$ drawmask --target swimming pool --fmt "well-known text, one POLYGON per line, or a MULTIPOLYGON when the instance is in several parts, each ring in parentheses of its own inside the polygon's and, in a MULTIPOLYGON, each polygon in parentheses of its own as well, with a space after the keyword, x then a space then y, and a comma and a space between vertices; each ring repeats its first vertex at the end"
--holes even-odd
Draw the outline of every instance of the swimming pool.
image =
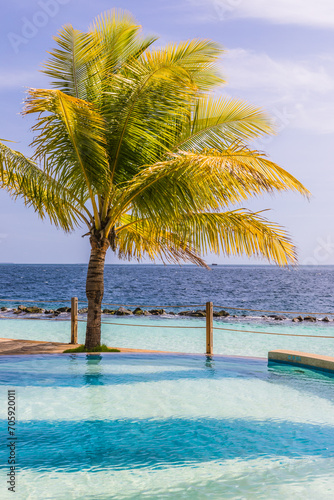
MULTIPOLYGON (((159 499, 301 499, 333 499, 334 492, 334 378, 328 375, 285 366, 268 367, 265 360, 216 356, 191 355, 123 354, 114 353, 99 355, 57 355, 0 357, 1 443, 7 439, 6 410, 7 390, 15 388, 17 405, 17 451, 18 463, 16 499, 56 500, 159 499)), ((14 498, 6 489, 8 448, 1 446, 0 453, 1 464, 0 485, 1 498, 14 498)))
MULTIPOLYGON (((266 358, 269 350, 282 349, 307 352, 315 354, 334 356, 334 338, 325 338, 334 336, 334 323, 325 324, 321 322, 313 323, 302 322, 297 324, 290 321, 265 321, 242 318, 236 319, 231 318, 227 320, 214 320, 213 349, 215 354, 262 357, 266 358), (301 335, 314 335, 314 338, 305 337, 301 335), (227 329, 216 331, 215 327, 227 329), (273 335, 272 333, 280 333, 285 335, 273 335), (265 332, 272 334, 268 335, 259 334, 265 332), (285 336, 290 333, 294 336, 285 336)), ((205 353, 206 342, 205 319, 199 318, 131 317, 109 317, 105 315, 102 320, 116 324, 102 324, 102 342, 114 347, 192 353, 205 353)), ((28 320, 0 318, 0 337, 18 339, 36 340, 66 343, 70 341, 70 321, 49 320, 43 321, 32 319, 28 320)), ((86 323, 79 321, 78 330, 78 343, 84 343, 86 323)))

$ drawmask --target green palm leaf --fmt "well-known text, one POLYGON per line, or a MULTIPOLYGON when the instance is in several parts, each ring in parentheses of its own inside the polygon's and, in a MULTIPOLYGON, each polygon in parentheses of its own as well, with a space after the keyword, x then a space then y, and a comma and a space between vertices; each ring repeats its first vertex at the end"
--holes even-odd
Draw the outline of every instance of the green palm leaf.
POLYGON ((105 76, 111 75, 122 69, 128 62, 141 56, 146 49, 155 42, 157 38, 152 36, 142 37, 140 33, 142 28, 136 21, 132 14, 126 11, 113 9, 99 16, 95 19, 91 28, 90 32, 94 39, 96 45, 101 47, 101 54, 99 58, 102 65, 100 67, 105 76))
POLYGON ((286 266, 297 262, 296 250, 287 232, 278 225, 269 221, 258 213, 242 209, 221 213, 200 213, 190 214, 183 219, 180 219, 177 228, 178 233, 194 248, 206 253, 211 252, 228 256, 242 256, 240 255, 263 257, 270 262, 274 262, 281 266, 286 266))
POLYGON ((128 214, 122 217, 119 222, 121 225, 116 228, 117 248, 117 254, 119 258, 127 260, 135 259, 139 261, 146 257, 153 261, 158 259, 164 263, 180 264, 183 262, 189 262, 204 267, 208 267, 197 251, 181 238, 179 234, 169 228, 164 228, 148 219, 135 219, 132 215, 128 214))
POLYGON ((222 145, 228 145, 237 140, 247 141, 252 140, 264 134, 271 134, 273 131, 270 118, 260 109, 237 99, 204 97, 195 102, 191 115, 191 118, 175 143, 171 145, 171 149, 201 152, 204 148, 221 149, 222 145))
POLYGON ((307 196, 308 192, 300 182, 285 170, 269 160, 262 154, 256 151, 252 151, 236 143, 223 151, 204 151, 198 154, 194 153, 182 152, 172 155, 170 159, 145 168, 115 194, 109 213, 111 227, 120 215, 131 208, 138 218, 157 217, 165 217, 166 221, 173 219, 177 219, 184 214, 209 210, 220 211, 222 207, 227 207, 232 203, 239 203, 251 196, 256 196, 264 192, 294 190, 307 196))
POLYGON ((15 198, 22 198, 27 206, 32 206, 39 216, 43 219, 48 216, 50 221, 67 232, 72 230, 83 222, 89 223, 90 214, 84 207, 84 202, 74 198, 72 192, 64 187, 64 183, 59 182, 47 175, 44 171, 37 167, 36 163, 17 152, 0 143, 0 187, 4 188, 15 198), (86 212, 85 215, 81 212, 86 212))
POLYGON ((81 99, 89 99, 90 95, 90 83, 98 78, 98 69, 95 63, 101 53, 102 48, 98 45, 90 33, 84 33, 74 29, 71 25, 67 25, 59 32, 58 36, 54 38, 59 47, 50 52, 50 58, 44 65, 43 73, 44 73, 52 78, 52 86, 66 94, 81 99))

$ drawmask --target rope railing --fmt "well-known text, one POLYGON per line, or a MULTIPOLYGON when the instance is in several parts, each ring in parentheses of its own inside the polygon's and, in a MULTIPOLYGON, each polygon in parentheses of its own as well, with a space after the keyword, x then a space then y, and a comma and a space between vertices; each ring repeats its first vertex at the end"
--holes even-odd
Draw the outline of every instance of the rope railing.
POLYGON ((107 305, 125 307, 142 307, 147 308, 151 307, 157 309, 177 308, 194 307, 205 307, 205 304, 197 304, 177 305, 164 305, 160 306, 152 305, 124 304, 114 303, 106 303, 102 302, 102 305, 107 305))
MULTIPOLYGON (((26 317, 22 316, 18 317, 12 317, 6 316, 4 319, 3 317, 0 319, 10 320, 21 321, 25 320, 36 321, 50 321, 50 317, 26 317)), ((68 318, 60 318, 56 317, 51 319, 58 322, 60 321, 64 321, 68 322, 71 320, 68 318)))
MULTIPOLYGON (((271 335, 286 336, 299 337, 322 338, 334 338, 334 336, 311 335, 299 334, 271 332, 263 332, 259 331, 251 330, 228 328, 224 328, 213 326, 213 330, 229 331, 233 332, 246 333, 251 333, 265 335, 271 335)), ((141 324, 135 323, 135 325, 132 323, 117 323, 113 322, 101 321, 101 324, 120 326, 136 327, 155 328, 161 328, 184 329, 203 329, 203 326, 186 326, 164 325, 157 325, 141 324)), ((11 317, 6 317, 6 319, 11 320, 45 321, 49 321, 49 318, 37 317, 21 317, 17 318, 11 317)), ((55 318, 56 322, 63 321, 68 322, 71 320, 68 318, 55 318)), ((82 319, 78 319, 77 322, 87 323, 87 320, 82 319)))
POLYGON ((235 310, 253 312, 273 313, 280 314, 285 314, 312 315, 319 315, 323 316, 334 315, 334 313, 326 312, 328 313, 312 312, 290 311, 284 311, 266 310, 256 309, 244 308, 232 307, 226 306, 214 305, 214 308, 222 308, 230 310, 235 310))
MULTIPOLYGON (((131 326, 151 328, 162 328, 183 329, 203 329, 203 327, 201 326, 185 326, 161 325, 150 325, 138 324, 136 323, 135 325, 131 324, 123 323, 118 323, 101 321, 101 324, 107 324, 121 326, 131 326)), ((87 322, 84 320, 78 320, 80 321, 87 322)))
MULTIPOLYGON (((264 335, 273 335, 291 337, 316 338, 322 338, 333 339, 334 336, 324 335, 297 334, 293 333, 267 332, 256 330, 250 330, 231 328, 227 328, 219 327, 213 324, 213 309, 224 307, 224 309, 244 310, 245 311, 300 314, 308 314, 319 315, 324 313, 301 313, 285 311, 258 310, 254 309, 238 308, 215 305, 211 302, 207 302, 205 306, 206 332, 206 354, 213 355, 213 331, 216 330, 220 331, 246 333, 264 335)), ((82 301, 75 297, 71 297, 71 344, 77 344, 78 338, 78 322, 86 323, 88 319, 79 319, 78 314, 78 303, 83 303, 87 301, 82 301)), ((203 329, 203 326, 190 326, 151 324, 122 323, 101 320, 101 324, 127 327, 164 328, 177 329, 203 329)), ((127 304, 123 307, 151 307, 155 309, 175 308, 196 307, 204 307, 203 304, 160 306, 127 304)), ((68 300, 36 301, 30 300, 0 299, 0 302, 52 303, 68 303, 68 300)), ((7 316, 6 319, 12 319, 48 321, 51 317, 29 317, 21 316, 17 318, 7 316)), ((55 317, 55 321, 69 321, 69 318, 61 318, 55 317)), ((121 306, 121 304, 111 303, 103 303, 103 305, 121 306)), ((328 315, 334 315, 334 313, 326 313, 328 315)))
MULTIPOLYGON (((213 330, 218 330, 235 332, 246 333, 251 333, 265 335, 271 335, 286 336, 299 337, 322 338, 334 338, 334 336, 311 335, 299 334, 293 334, 289 333, 287 334, 275 332, 264 332, 252 330, 238 329, 228 328, 224 328, 213 326, 213 330)), ((155 328, 161 328, 184 329, 203 329, 203 326, 186 326, 164 325, 157 325, 141 324, 135 323, 135 325, 132 323, 120 323, 101 321, 101 324, 120 326, 136 327, 155 328)), ((49 321, 49 318, 37 317, 21 317, 17 318, 11 317, 6 317, 6 320, 48 321, 49 321)), ((69 322, 71 320, 68 318, 54 318, 55 321, 69 322)), ((82 319, 78 319, 77 322, 87 323, 87 320, 82 319)))
POLYGON ((299 334, 284 333, 272 332, 251 331, 250 330, 226 328, 214 327, 214 330, 218 330, 229 331, 244 333, 252 333, 264 335, 270 335, 285 336, 298 337, 319 338, 334 338, 334 336, 313 335, 299 334))
MULTIPOLYGON (((65 300, 61 299, 57 300, 43 300, 45 299, 40 300, 22 299, 0 299, 0 303, 7 302, 12 302, 33 303, 37 303, 35 304, 42 303, 67 303, 71 301, 69 299, 65 300)), ((84 302, 79 300, 80 304, 82 302, 84 302)))

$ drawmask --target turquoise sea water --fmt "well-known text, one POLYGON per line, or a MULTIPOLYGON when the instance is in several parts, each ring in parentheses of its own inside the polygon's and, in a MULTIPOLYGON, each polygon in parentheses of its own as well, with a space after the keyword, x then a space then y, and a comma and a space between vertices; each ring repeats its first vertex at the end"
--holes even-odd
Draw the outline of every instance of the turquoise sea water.
MULTIPOLYGON (((260 499, 331 499, 334 494, 334 379, 328 375, 287 367, 268 367, 266 361, 220 357, 165 355, 106 354, 101 356, 72 355, 0 357, 0 399, 5 402, 8 387, 16 390, 17 412, 17 499, 83 500, 110 499, 260 499)), ((13 498, 13 494, 5 490, 7 449, 3 445, 0 449, 0 484, 1 498, 13 498)), ((2 404, 0 412, 1 443, 7 439, 6 409, 2 404)))

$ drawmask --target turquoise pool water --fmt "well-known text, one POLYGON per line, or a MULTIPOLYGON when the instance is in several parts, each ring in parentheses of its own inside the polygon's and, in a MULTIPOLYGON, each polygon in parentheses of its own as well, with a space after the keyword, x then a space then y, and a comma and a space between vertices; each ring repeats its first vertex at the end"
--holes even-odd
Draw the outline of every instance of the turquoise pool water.
MULTIPOLYGON (((214 353, 219 354, 262 357, 267 358, 268 350, 281 349, 297 350, 319 354, 334 355, 334 323, 325 324, 321 322, 313 323, 305 322, 298 324, 287 321, 262 321, 243 319, 214 320, 214 327, 225 328, 227 330, 214 330, 214 353), (301 335, 314 335, 314 338, 307 337, 263 335, 262 332, 301 335), (328 335, 333 338, 321 338, 328 335)), ((103 321, 116 324, 102 324, 102 341, 108 345, 117 347, 167 351, 191 353, 205 353, 206 343, 205 319, 190 318, 140 317, 126 317, 104 316, 103 321)), ((70 322, 55 320, 38 320, 10 319, 0 318, 0 337, 9 338, 61 342, 70 342, 70 322)), ((78 329, 78 343, 84 343, 86 322, 79 322, 78 329)))
POLYGON ((158 499, 304 499, 333 499, 334 492, 334 378, 328 375, 284 366, 268 367, 265 360, 215 356, 211 358, 201 355, 113 354, 98 355, 60 355, 0 357, 1 443, 7 439, 7 390, 15 388, 17 404, 17 454, 19 466, 17 473, 17 493, 6 492, 6 481, 8 448, 0 446, 0 498, 57 500, 158 499))

